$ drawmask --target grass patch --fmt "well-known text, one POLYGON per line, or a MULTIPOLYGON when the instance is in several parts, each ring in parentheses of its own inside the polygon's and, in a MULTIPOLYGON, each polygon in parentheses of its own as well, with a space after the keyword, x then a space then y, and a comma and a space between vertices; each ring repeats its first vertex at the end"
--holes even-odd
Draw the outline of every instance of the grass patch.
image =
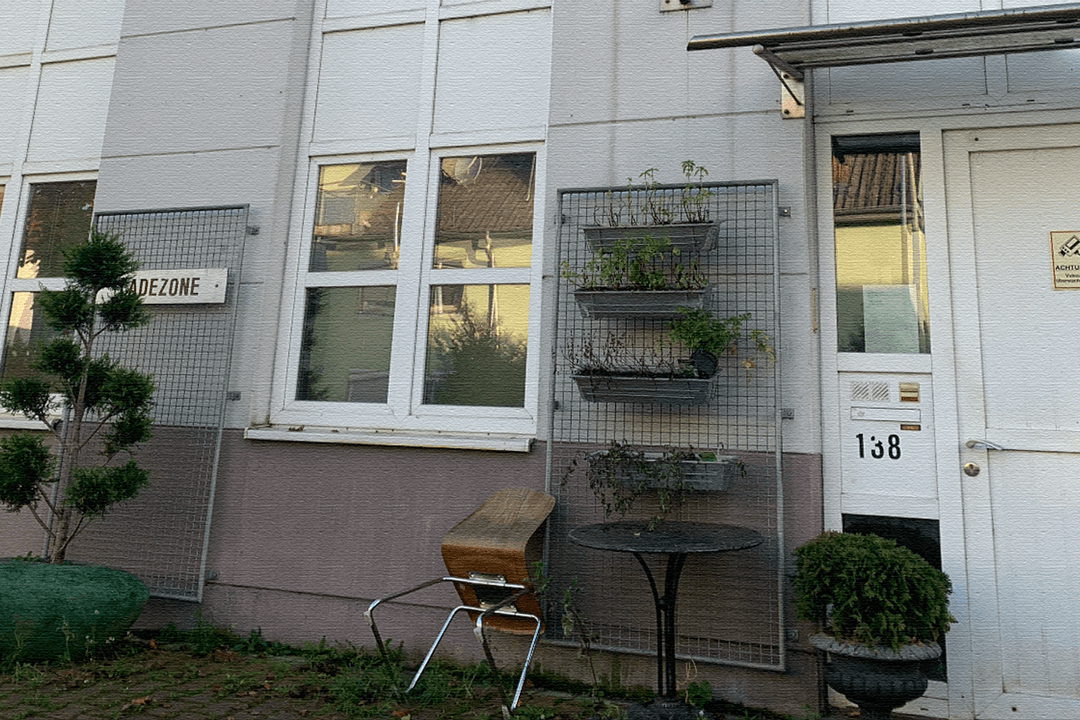
MULTIPOLYGON (((354 718, 407 718, 411 720, 503 720, 502 708, 512 692, 517 676, 495 674, 485 662, 463 665, 434 661, 411 692, 405 693, 415 671, 398 646, 387 663, 373 650, 328 644, 325 639, 297 647, 265 640, 257 629, 245 637, 198 622, 191 630, 168 629, 126 637, 107 652, 76 663, 10 663, 0 668, 0 717, 13 720, 38 717, 61 708, 78 708, 85 716, 125 718, 148 713, 164 716, 202 713, 204 708, 225 703, 231 709, 222 716, 260 714, 323 720, 350 720, 354 718)), ((647 702, 655 697, 650 689, 618 687, 606 682, 596 687, 536 669, 513 717, 525 720, 620 720, 630 702, 647 702)), ((704 704, 717 720, 785 720, 782 716, 714 701, 704 704)))

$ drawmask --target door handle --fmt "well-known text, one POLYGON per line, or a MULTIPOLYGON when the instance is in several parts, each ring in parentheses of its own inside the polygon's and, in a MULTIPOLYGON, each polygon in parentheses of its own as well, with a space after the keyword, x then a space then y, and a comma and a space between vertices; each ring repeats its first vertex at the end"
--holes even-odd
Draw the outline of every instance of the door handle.
POLYGON ((989 441, 983 440, 970 439, 966 441, 965 446, 970 449, 1003 451, 1007 448, 989 441))

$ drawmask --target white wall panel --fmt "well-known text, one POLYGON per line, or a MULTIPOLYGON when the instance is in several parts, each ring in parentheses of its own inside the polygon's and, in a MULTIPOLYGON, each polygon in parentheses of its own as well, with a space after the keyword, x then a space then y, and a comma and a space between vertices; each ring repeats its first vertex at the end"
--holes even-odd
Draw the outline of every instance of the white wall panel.
POLYGON ((124 0, 126 5, 122 35, 127 36, 167 32, 190 29, 200 29, 291 18, 310 12, 311 0, 186 0, 182 3, 175 0, 124 0))
POLYGON ((447 21, 442 23, 439 52, 434 127, 436 133, 543 125, 547 122, 551 59, 551 13, 545 10, 447 21))
POLYGON ((900 3, 890 0, 828 0, 828 15, 827 22, 832 24, 945 14, 975 12, 985 9, 999 9, 996 2, 992 8, 983 8, 979 0, 910 0, 900 3))
POLYGON ((34 47, 40 16, 41 0, 1 0, 0 5, 0 56, 11 55, 30 52, 34 47))
POLYGON ((0 166, 10 163, 14 158, 15 148, 18 135, 23 125, 24 118, 28 111, 26 100, 28 67, 0 68, 0 97, 9 100, 0 103, 0 166))
POLYGON ((1007 56, 1007 69, 1008 89, 1010 93, 1020 93, 1045 90, 1067 90, 1080 88, 1080 50, 1071 49, 1037 53, 1017 54, 1007 56))
POLYGON ((119 40, 125 0, 53 0, 53 8, 46 49, 53 50, 115 44, 119 40))
POLYGON ((328 0, 326 10, 326 18, 354 16, 368 14, 376 14, 420 9, 426 7, 427 0, 328 0))
POLYGON ((829 104, 854 103, 909 103, 911 107, 925 107, 925 101, 936 98, 973 98, 987 95, 987 84, 984 57, 967 58, 834 68, 818 72, 829 73, 829 104))
POLYGON ((416 129, 423 37, 423 25, 407 25, 327 34, 324 39, 313 142, 413 134, 416 129))
POLYGON ((43 65, 38 100, 36 105, 27 159, 32 162, 40 162, 90 158, 96 161, 101 154, 115 62, 114 58, 95 59, 43 65))
POLYGON ((281 49, 289 47, 293 39, 292 22, 236 26, 124 39, 121 43, 117 76, 109 115, 110 131, 105 146, 105 155, 180 152, 229 148, 277 145, 280 141, 285 100, 285 80, 289 55, 281 49))

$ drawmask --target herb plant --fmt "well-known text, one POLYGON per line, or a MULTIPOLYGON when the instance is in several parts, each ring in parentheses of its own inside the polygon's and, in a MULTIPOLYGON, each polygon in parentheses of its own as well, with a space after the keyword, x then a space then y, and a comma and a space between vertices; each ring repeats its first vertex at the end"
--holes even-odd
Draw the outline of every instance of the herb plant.
POLYGON ((952 589, 949 577, 913 552, 879 536, 826 532, 795 549, 797 575, 794 580, 795 603, 798 617, 816 623, 839 641, 869 645, 884 645, 896 650, 903 644, 935 641, 956 621, 948 611, 948 597, 952 589))
POLYGON ((679 259, 680 251, 666 238, 657 238, 649 236, 643 240, 631 239, 620 240, 592 257, 580 272, 573 270, 565 261, 562 267, 562 277, 577 284, 581 289, 621 289, 644 290, 679 289, 699 289, 707 285, 704 276, 699 270, 695 259, 684 265, 679 259))
MULTIPOLYGON (((613 441, 607 449, 586 455, 584 473, 587 484, 604 510, 605 517, 615 514, 624 515, 630 511, 641 496, 647 493, 654 493, 657 501, 657 511, 649 519, 647 529, 652 531, 660 521, 679 506, 691 490, 686 481, 686 463, 698 459, 693 450, 670 447, 659 453, 649 452, 626 442, 613 441)), ((564 485, 578 466, 578 460, 574 459, 563 478, 564 485)))
POLYGON ((42 347, 40 357, 31 367, 44 375, 11 379, 0 385, 0 406, 41 422, 54 438, 56 451, 51 450, 42 434, 18 434, 0 439, 0 502, 9 512, 27 508, 48 535, 48 555, 53 563, 62 563, 69 544, 89 522, 104 515, 112 506, 135 496, 148 483, 148 474, 132 460, 113 462, 121 453, 130 456, 134 446, 149 439, 151 432, 150 408, 154 386, 150 376, 125 367, 95 350, 95 342, 105 332, 124 332, 146 323, 150 319, 138 295, 129 286, 129 275, 139 267, 117 235, 92 231, 87 242, 65 253, 66 288, 56 291, 42 289, 37 299, 50 327, 61 335, 42 347), (42 505, 55 519, 50 525, 43 516, 42 505), (64 422, 54 423, 54 413, 62 409, 64 422), (96 450, 98 462, 90 463, 91 450, 96 450))

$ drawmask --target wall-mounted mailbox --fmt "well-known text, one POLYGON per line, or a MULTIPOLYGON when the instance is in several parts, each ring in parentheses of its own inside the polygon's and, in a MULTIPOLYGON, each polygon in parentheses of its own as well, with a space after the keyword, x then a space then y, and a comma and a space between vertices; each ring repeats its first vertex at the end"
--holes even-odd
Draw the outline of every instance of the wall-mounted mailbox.
MULTIPOLYGON (((930 375, 841 372, 840 377, 841 479, 844 510, 862 512, 876 504, 875 496, 889 507, 911 500, 936 500, 936 462, 933 427, 933 410, 930 375)), ((926 506, 922 501, 913 505, 926 506)))

